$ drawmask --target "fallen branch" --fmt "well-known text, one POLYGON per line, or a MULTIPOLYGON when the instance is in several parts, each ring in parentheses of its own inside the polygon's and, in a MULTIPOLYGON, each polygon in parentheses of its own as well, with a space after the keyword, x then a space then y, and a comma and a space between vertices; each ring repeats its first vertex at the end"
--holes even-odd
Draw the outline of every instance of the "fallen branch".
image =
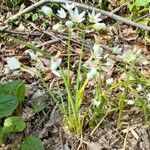
POLYGON ((124 18, 114 14, 111 12, 110 12, 100 9, 94 7, 79 3, 66 0, 42 0, 30 6, 23 10, 24 11, 19 12, 13 16, 8 19, 7 22, 9 22, 16 19, 21 16, 28 12, 29 12, 34 9, 44 4, 49 2, 64 3, 73 3, 77 6, 85 9, 91 10, 95 10, 96 12, 100 12, 100 13, 116 20, 129 25, 142 29, 146 31, 150 31, 150 27, 145 25, 140 24, 124 18))
POLYGON ((30 35, 35 36, 39 36, 42 34, 39 32, 23 32, 10 30, 2 29, 0 29, 0 33, 6 34, 4 33, 11 35, 30 35))

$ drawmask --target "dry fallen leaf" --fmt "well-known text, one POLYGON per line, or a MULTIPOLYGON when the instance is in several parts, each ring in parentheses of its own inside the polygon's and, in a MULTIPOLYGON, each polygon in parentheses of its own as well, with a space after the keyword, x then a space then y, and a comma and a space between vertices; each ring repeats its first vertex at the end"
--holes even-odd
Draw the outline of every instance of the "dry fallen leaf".
POLYGON ((97 142, 86 142, 87 146, 87 150, 101 150, 103 147, 97 142))
POLYGON ((0 59, 0 72, 3 70, 4 66, 4 62, 1 56, 0 59))

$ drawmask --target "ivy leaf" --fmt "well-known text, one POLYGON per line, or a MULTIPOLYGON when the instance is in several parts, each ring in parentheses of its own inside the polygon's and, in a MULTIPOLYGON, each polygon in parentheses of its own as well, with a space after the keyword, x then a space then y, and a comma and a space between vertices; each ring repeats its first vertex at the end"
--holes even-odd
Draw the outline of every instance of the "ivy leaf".
POLYGON ((25 128, 25 124, 24 120, 20 117, 15 116, 11 116, 11 117, 6 118, 4 122, 4 126, 2 130, 3 130, 4 133, 19 132, 23 131, 25 128))
POLYGON ((150 2, 150 0, 136 0, 135 3, 136 6, 147 6, 150 2))
POLYGON ((43 147, 42 142, 39 138, 32 136, 28 136, 30 137, 27 137, 21 145, 21 150, 44 150, 44 145, 43 147))
POLYGON ((12 113, 17 107, 19 103, 19 101, 17 97, 9 94, 1 93, 0 94, 0 118, 7 116, 11 114, 12 114, 12 113))

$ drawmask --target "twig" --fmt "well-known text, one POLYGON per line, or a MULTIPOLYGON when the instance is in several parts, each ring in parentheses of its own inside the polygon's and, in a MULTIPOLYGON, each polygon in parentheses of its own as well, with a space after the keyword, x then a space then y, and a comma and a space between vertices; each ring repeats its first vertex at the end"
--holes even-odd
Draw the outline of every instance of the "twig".
POLYGON ((42 34, 39 32, 32 32, 34 33, 30 32, 25 32, 13 31, 2 29, 0 29, 0 33, 6 33, 12 35, 12 34, 19 35, 29 35, 38 36, 42 34))
POLYGON ((97 130, 100 125, 104 120, 106 116, 107 116, 110 111, 111 108, 109 108, 105 115, 103 117, 100 121, 92 131, 90 135, 91 136, 93 136, 94 132, 97 130))
POLYGON ((66 0, 42 0, 28 7, 22 11, 16 14, 8 19, 7 22, 9 22, 16 19, 21 16, 28 12, 29 12, 34 9, 44 4, 49 2, 64 3, 73 3, 77 6, 85 9, 91 10, 95 10, 96 12, 100 12, 100 13, 116 20, 117 21, 119 21, 126 24, 137 27, 138 28, 140 28, 147 31, 150 31, 150 27, 145 25, 140 24, 124 18, 114 14, 111 12, 110 12, 100 9, 94 7, 79 3, 66 0))
POLYGON ((52 39, 54 40, 50 40, 40 44, 36 45, 36 47, 40 48, 41 47, 49 44, 49 45, 59 42, 59 39, 52 39))
POLYGON ((146 14, 145 15, 140 17, 135 20, 137 23, 140 19, 141 20, 147 17, 150 17, 150 13, 146 14))

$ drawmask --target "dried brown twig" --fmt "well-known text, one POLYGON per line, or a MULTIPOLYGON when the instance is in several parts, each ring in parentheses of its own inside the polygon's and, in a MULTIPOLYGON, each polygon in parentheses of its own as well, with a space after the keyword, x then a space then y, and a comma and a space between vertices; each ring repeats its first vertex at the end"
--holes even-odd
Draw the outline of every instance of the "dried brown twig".
POLYGON ((145 25, 140 24, 130 20, 124 18, 112 13, 113 12, 110 12, 100 9, 94 7, 79 3, 66 0, 42 0, 38 2, 37 2, 23 10, 24 11, 21 11, 16 14, 8 19, 7 22, 9 22, 18 18, 28 12, 29 12, 38 7, 49 2, 64 3, 73 3, 77 6, 85 9, 91 10, 95 10, 96 12, 100 12, 100 13, 116 20, 116 21, 120 21, 121 22, 135 27, 140 28, 146 31, 150 31, 150 27, 145 25))

